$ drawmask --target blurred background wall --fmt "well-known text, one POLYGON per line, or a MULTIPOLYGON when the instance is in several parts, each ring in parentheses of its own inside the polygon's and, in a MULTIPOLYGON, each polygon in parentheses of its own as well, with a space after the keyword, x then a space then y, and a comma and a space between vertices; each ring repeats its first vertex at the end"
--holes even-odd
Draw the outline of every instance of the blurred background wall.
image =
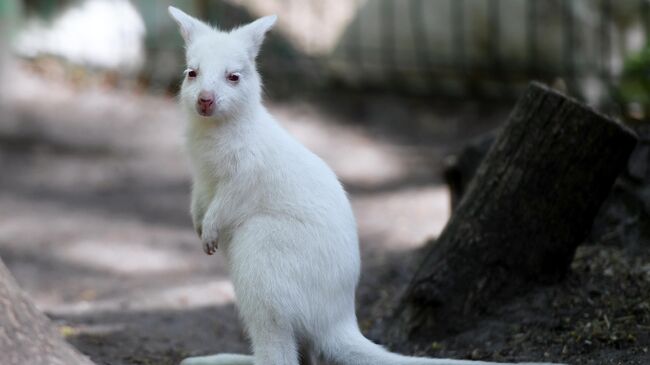
POLYGON ((650 52, 647 47, 650 24, 650 1, 646 0, 177 0, 0 0, 3 32, 11 36, 10 52, 44 66, 56 61, 70 77, 80 78, 86 73, 104 73, 111 82, 156 92, 175 91, 182 66, 181 40, 165 9, 170 3, 226 29, 266 14, 278 13, 280 21, 265 48, 261 67, 273 96, 289 95, 297 91, 334 88, 371 89, 418 94, 433 94, 457 97, 474 96, 494 98, 513 98, 530 79, 556 82, 590 103, 620 110, 636 118, 643 118, 648 105, 650 52))

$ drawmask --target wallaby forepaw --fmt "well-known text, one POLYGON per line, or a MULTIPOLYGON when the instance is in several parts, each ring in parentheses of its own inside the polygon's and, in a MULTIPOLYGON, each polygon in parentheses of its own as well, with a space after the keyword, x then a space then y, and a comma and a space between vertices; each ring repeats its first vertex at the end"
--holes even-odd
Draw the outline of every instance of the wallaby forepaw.
POLYGON ((202 232, 204 233, 202 237, 202 243, 204 252, 208 255, 213 255, 216 251, 218 248, 218 235, 216 234, 212 235, 210 234, 206 234, 209 232, 202 232))
POLYGON ((213 255, 216 251, 218 247, 218 244, 216 240, 215 241, 205 242, 204 240, 203 244, 203 248, 204 252, 208 255, 213 255))

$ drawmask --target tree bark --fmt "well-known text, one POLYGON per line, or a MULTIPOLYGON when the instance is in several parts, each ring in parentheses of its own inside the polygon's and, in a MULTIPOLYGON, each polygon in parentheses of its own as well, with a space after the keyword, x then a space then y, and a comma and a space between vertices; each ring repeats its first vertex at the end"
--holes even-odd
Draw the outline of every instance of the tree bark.
POLYGON ((488 151, 493 144, 496 138, 496 133, 490 132, 471 141, 457 154, 449 156, 445 159, 445 164, 443 174, 444 179, 449 189, 451 211, 455 210, 464 194, 469 184, 472 180, 479 166, 485 157, 488 151))
POLYGON ((438 240, 426 247, 425 255, 395 313, 392 329, 394 343, 423 336, 434 339, 460 330, 486 309, 488 303, 497 303, 521 292, 535 282, 549 283, 558 281, 567 273, 576 248, 585 238, 601 205, 636 144, 635 134, 616 122, 540 84, 531 84, 517 105, 483 161, 454 213, 438 240))
POLYGON ((46 317, 38 311, 26 294, 20 289, 0 259, 0 364, 5 365, 23 365, 27 364, 40 365, 93 365, 91 361, 71 347, 62 337, 46 317))
MULTIPOLYGON (((638 136, 638 142, 628 161, 626 166, 619 175, 610 192, 608 197, 602 205, 595 219, 586 243, 602 244, 627 248, 631 250, 635 250, 650 246, 650 126, 646 123, 635 123, 630 126, 638 136)), ((457 153, 446 158, 445 162, 444 177, 450 191, 451 199, 451 211, 455 210, 477 170, 478 166, 485 157, 496 138, 496 133, 490 132, 471 141, 457 153)))

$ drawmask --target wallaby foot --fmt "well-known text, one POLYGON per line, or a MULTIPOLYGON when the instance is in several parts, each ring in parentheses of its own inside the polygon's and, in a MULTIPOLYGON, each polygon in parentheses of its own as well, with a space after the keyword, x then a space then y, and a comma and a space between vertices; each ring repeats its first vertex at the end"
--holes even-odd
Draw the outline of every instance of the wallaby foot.
POLYGON ((218 354, 214 355, 204 356, 185 358, 179 365, 254 365, 254 361, 253 357, 249 355, 231 354, 218 354))

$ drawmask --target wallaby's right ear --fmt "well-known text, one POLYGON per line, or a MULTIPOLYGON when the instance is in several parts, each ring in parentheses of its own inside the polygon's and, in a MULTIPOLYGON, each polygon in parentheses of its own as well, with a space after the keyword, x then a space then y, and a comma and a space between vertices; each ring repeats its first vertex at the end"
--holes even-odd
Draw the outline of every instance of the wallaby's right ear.
POLYGON ((178 9, 170 5, 168 8, 169 13, 179 26, 181 34, 187 44, 189 44, 196 36, 199 32, 209 31, 211 29, 208 25, 178 9))

